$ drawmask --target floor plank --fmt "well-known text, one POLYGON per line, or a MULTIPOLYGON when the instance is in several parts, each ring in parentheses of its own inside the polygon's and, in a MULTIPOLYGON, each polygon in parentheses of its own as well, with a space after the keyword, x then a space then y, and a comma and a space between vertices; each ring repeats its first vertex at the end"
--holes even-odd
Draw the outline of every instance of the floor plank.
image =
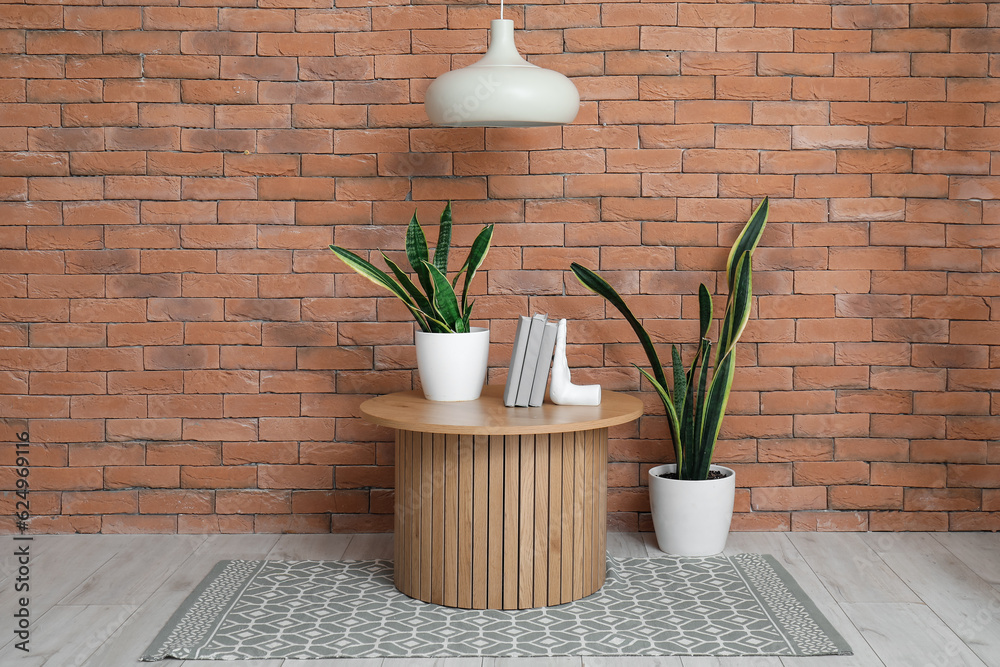
POLYGON ((796 548, 805 558, 827 588, 838 602, 920 602, 919 598, 866 543, 857 533, 789 533, 788 537, 796 548))
POLYGON ((923 602, 970 648, 988 665, 1000 665, 1000 593, 974 572, 961 560, 931 535, 919 533, 881 533, 865 535, 865 541, 875 549, 896 574, 906 580, 923 602))
POLYGON ((198 535, 150 535, 129 536, 124 545, 92 575, 58 602, 65 605, 92 604, 106 605, 121 604, 140 604, 195 551, 206 537, 198 535))
POLYGON ((996 588, 1000 589, 1000 533, 942 533, 932 535, 936 540, 959 558, 963 563, 984 580, 988 582, 996 588))
POLYGON ((984 663, 926 606, 921 604, 879 603, 845 603, 844 607, 847 614, 886 664, 905 666, 940 665, 950 667, 986 667, 984 663))
POLYGON ((638 533, 645 545, 648 557, 656 557, 666 555, 658 547, 654 533, 649 532, 645 533, 638 533))
POLYGON ((381 534, 364 534, 354 535, 342 556, 343 560, 363 560, 384 559, 393 560, 393 537, 391 533, 383 533, 381 534))
POLYGON ((631 533, 609 532, 607 535, 607 549, 608 555, 619 558, 636 557, 648 557, 648 552, 644 541, 638 533, 631 533))
POLYGON ((281 535, 274 546, 267 555, 266 559, 287 560, 336 560, 341 559, 353 536, 349 534, 306 534, 302 535, 281 535))

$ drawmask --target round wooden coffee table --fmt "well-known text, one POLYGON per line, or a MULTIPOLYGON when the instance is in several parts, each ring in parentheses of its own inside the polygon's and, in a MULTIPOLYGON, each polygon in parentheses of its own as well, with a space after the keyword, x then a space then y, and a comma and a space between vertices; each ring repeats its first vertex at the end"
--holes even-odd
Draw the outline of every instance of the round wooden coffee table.
POLYGON ((561 604, 593 594, 605 580, 607 461, 608 427, 633 421, 643 413, 639 398, 605 390, 600 406, 561 406, 547 403, 535 408, 506 408, 502 402, 502 386, 488 386, 476 402, 428 402, 419 390, 397 393, 370 399, 361 405, 362 416, 369 421, 396 429, 395 460, 395 586, 403 593, 416 599, 454 607, 482 609, 517 609, 561 604))

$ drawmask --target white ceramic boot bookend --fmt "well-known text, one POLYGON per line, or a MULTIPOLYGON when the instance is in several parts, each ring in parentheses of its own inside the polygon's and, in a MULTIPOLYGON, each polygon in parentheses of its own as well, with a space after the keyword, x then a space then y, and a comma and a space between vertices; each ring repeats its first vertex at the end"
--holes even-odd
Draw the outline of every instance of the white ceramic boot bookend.
POLYGON ((566 354, 566 333, 567 327, 565 319, 561 319, 558 324, 557 335, 549 391, 551 401, 556 404, 565 405, 599 405, 601 401, 601 388, 600 384, 584 385, 574 385, 571 381, 571 377, 566 354))

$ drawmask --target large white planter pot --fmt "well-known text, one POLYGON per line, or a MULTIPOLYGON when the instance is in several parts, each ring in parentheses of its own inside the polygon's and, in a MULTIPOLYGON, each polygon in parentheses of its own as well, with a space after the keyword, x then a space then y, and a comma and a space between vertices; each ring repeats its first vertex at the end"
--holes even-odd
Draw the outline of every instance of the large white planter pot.
POLYGON ((415 335, 418 371, 425 398, 432 401, 465 401, 478 399, 486 379, 489 348, 489 330, 481 327, 471 327, 472 331, 465 333, 432 333, 417 331, 415 335))
POLYGON ((661 551, 677 556, 705 556, 717 554, 724 550, 730 527, 734 505, 735 489, 735 473, 732 469, 714 465, 709 469, 723 472, 726 476, 720 479, 698 480, 681 480, 662 478, 659 474, 676 472, 676 464, 667 464, 652 468, 649 472, 649 490, 653 522, 658 545, 661 551))

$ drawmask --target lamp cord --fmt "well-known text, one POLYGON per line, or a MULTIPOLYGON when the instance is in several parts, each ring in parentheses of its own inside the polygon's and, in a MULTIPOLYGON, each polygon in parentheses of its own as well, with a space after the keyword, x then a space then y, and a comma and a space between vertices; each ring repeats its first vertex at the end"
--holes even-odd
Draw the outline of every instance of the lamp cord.
POLYGON ((500 19, 503 20, 504 14, 504 0, 500 0, 500 19))

